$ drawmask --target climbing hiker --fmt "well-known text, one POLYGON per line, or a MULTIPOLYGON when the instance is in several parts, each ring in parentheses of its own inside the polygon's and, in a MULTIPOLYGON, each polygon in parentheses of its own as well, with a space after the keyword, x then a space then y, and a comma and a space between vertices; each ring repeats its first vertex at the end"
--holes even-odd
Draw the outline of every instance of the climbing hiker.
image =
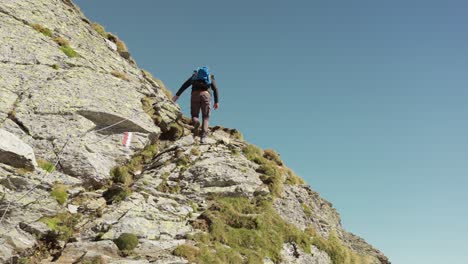
POLYGON ((209 119, 211 111, 211 95, 209 91, 210 87, 214 93, 214 108, 215 110, 219 108, 218 97, 218 91, 215 80, 214 75, 211 75, 208 67, 204 66, 195 70, 190 78, 186 81, 183 84, 173 98, 174 103, 188 87, 192 86, 191 101, 191 111, 192 123, 194 127, 194 136, 198 135, 200 125, 199 114, 201 109, 203 121, 202 130, 200 136, 200 143, 204 143, 206 137, 208 132, 209 123, 209 119))

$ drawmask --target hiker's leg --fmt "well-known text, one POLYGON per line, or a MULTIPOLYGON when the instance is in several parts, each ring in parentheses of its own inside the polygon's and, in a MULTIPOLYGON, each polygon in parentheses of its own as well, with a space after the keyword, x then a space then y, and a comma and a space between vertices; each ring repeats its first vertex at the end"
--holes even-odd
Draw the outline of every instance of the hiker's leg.
POLYGON ((211 97, 209 92, 207 91, 202 93, 201 94, 201 105, 203 121, 202 134, 203 137, 207 135, 209 126, 209 120, 211 111, 211 107, 210 105, 211 101, 211 97))
POLYGON ((201 102, 199 93, 192 93, 191 98, 191 114, 193 126, 197 129, 200 124, 199 119, 200 108, 201 106, 201 102))

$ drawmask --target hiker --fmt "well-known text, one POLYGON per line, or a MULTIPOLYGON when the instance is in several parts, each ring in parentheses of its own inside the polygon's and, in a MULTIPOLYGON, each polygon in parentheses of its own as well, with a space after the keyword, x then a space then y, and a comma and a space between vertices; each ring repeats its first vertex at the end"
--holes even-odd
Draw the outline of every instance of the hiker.
POLYGON ((190 86, 192 86, 191 101, 191 111, 192 123, 194 127, 194 136, 197 136, 200 124, 199 117, 200 110, 201 110, 203 119, 202 131, 200 137, 200 143, 204 143, 206 137, 208 132, 210 112, 211 112, 211 96, 209 91, 210 87, 214 93, 214 110, 218 109, 219 105, 218 100, 218 91, 215 80, 214 75, 211 75, 208 67, 204 66, 194 71, 193 75, 184 83, 173 98, 173 101, 176 102, 182 93, 190 86))

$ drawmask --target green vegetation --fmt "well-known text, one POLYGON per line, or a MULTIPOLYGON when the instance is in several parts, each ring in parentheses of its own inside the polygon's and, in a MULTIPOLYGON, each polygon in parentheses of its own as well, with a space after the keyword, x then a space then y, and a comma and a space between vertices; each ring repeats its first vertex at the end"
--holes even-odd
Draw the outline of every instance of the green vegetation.
POLYGON ((98 23, 92 23, 91 26, 98 34, 107 39, 108 38, 108 34, 104 27, 98 23))
POLYGON ((243 140, 243 136, 241 132, 236 129, 232 129, 230 133, 231 137, 232 137, 238 140, 243 140))
POLYGON ((62 37, 56 36, 58 37, 54 37, 53 40, 55 42, 60 46, 65 47, 70 45, 69 41, 66 39, 62 37))
POLYGON ((169 185, 168 181, 169 173, 164 173, 161 177, 162 181, 156 188, 156 190, 161 192, 168 193, 180 193, 181 188, 180 187, 178 183, 173 185, 169 185))
POLYGON ((50 194, 60 205, 63 205, 67 200, 68 199, 67 188, 65 185, 58 184, 54 186, 50 194))
POLYGON ((193 210, 193 212, 198 212, 198 205, 195 203, 191 201, 189 201, 189 204, 193 210))
POLYGON ((157 145, 153 144, 154 145, 149 145, 144 148, 140 154, 145 162, 150 162, 152 159, 158 152, 159 151, 157 145))
POLYGON ((304 184, 304 180, 295 174, 291 169, 287 168, 286 169, 286 173, 288 176, 285 183, 291 185, 299 185, 304 184))
POLYGON ((78 55, 78 54, 70 45, 69 41, 66 39, 62 37, 58 36, 53 37, 53 32, 49 29, 39 24, 32 24, 31 26, 37 31, 41 33, 50 38, 60 46, 60 50, 64 52, 67 56, 71 58, 79 56, 78 55))
POLYGON ((124 166, 117 166, 112 169, 111 170, 110 174, 114 183, 120 183, 126 186, 128 186, 132 184, 133 182, 133 178, 129 171, 128 167, 124 166))
POLYGON ((37 162, 39 167, 46 171, 50 173, 54 171, 56 169, 54 165, 50 162, 46 160, 42 159, 38 159, 37 162))
POLYGON ((195 147, 191 149, 191 155, 196 156, 200 156, 201 154, 200 150, 197 148, 195 147))
POLYGON ((174 251, 174 255, 181 256, 195 263, 246 263, 261 264, 266 257, 270 258, 273 262, 278 263, 282 261, 281 254, 283 243, 293 243, 305 252, 310 254, 310 246, 314 245, 329 254, 334 264, 368 264, 367 259, 357 254, 341 243, 333 231, 328 239, 323 238, 315 232, 314 228, 307 228, 304 232, 283 220, 273 207, 271 199, 257 198, 251 200, 241 197, 213 197, 212 205, 192 224, 196 228, 201 228, 200 232, 190 237, 193 243, 178 246, 174 251))
POLYGON ((263 157, 269 160, 273 161, 279 166, 283 166, 283 163, 278 153, 271 149, 266 149, 265 151, 264 149, 263 157))
POLYGON ((60 50, 62 50, 67 56, 71 58, 79 56, 78 55, 78 54, 70 45, 69 41, 67 39, 58 36, 53 38, 54 42, 55 42, 60 46, 60 50))
POLYGON ((133 178, 132 174, 135 175, 140 173, 143 169, 143 164, 151 162, 152 158, 158 153, 158 148, 156 144, 151 144, 146 146, 143 150, 136 154, 124 165, 120 165, 115 167, 111 169, 110 174, 112 177, 114 183, 119 183, 123 184, 127 186, 131 185, 133 182, 133 178))
POLYGON ((22 257, 18 259, 17 263, 20 264, 30 264, 32 263, 30 259, 26 257, 22 257))
POLYGON ((119 39, 117 38, 116 44, 117 48, 117 51, 120 52, 128 52, 128 49, 125 43, 119 39))
POLYGON ((190 258, 197 263, 263 263, 263 258, 268 257, 277 263, 281 261, 281 251, 283 243, 289 242, 293 242, 307 252, 310 252, 310 246, 311 240, 309 236, 294 226, 285 222, 276 212, 272 206, 271 201, 259 198, 252 200, 240 197, 216 197, 209 209, 202 214, 201 218, 209 224, 208 233, 200 233, 191 238, 197 243, 195 248, 185 245, 178 247, 174 253, 178 255, 190 258))
POLYGON ((166 140, 170 140, 174 141, 177 140, 182 137, 184 132, 184 128, 180 125, 174 122, 170 124, 169 124, 166 129, 163 129, 164 133, 161 136, 162 139, 166 140))
POLYGON ((257 172, 262 174, 260 178, 264 184, 268 185, 270 192, 275 196, 280 197, 283 189, 283 182, 284 180, 282 175, 284 171, 284 168, 278 166, 275 162, 265 158, 262 150, 257 147, 253 145, 249 145, 243 148, 243 153, 247 159, 256 163, 260 165, 257 170, 257 172))
POLYGON ((60 49, 62 51, 70 58, 73 58, 78 56, 78 54, 72 47, 68 46, 61 46, 60 49))
POLYGON ((221 130, 226 133, 229 134, 230 137, 239 140, 243 140, 243 136, 241 132, 236 129, 232 129, 219 126, 215 126, 214 128, 213 126, 213 131, 221 130))
POLYGON ((48 37, 52 37, 53 33, 52 32, 49 28, 43 27, 42 25, 38 24, 32 24, 31 26, 37 31, 48 37))
POLYGON ((75 227, 78 223, 81 215, 76 214, 72 214, 68 213, 61 213, 56 215, 52 217, 42 217, 39 221, 44 223, 58 235, 59 240, 67 241, 73 236, 75 227))
POLYGON ((103 194, 104 198, 108 204, 117 203, 122 201, 126 199, 131 193, 131 189, 126 186, 115 185, 111 185, 103 194))
POLYGON ((122 233, 118 238, 113 241, 121 251, 129 251, 133 250, 137 246, 139 242, 137 236, 133 234, 129 233, 122 233))
POLYGON ((56 70, 60 69, 60 66, 57 64, 53 64, 51 67, 56 70))
POLYGON ((335 232, 331 232, 328 239, 322 237, 316 233, 315 229, 311 228, 307 228, 305 231, 312 239, 312 244, 321 250, 326 252, 330 256, 332 263, 337 264, 367 264, 371 263, 369 257, 360 255, 353 251, 342 243, 339 239, 335 232))
POLYGON ((280 196, 284 183, 291 185, 305 184, 301 178, 294 174, 292 170, 282 165, 284 164, 277 153, 272 150, 267 150, 263 151, 257 147, 253 145, 247 145, 242 151, 244 155, 247 159, 260 165, 260 166, 257 170, 257 172, 262 174, 261 179, 264 183, 268 185, 271 192, 277 196, 280 196), (286 179, 283 177, 286 176, 286 179))
POLYGON ((307 217, 311 217, 313 214, 313 213, 311 209, 306 203, 302 203, 301 205, 305 214, 307 217))
POLYGON ((128 76, 125 73, 117 71, 112 71, 111 74, 112 75, 117 78, 121 79, 125 81, 129 81, 130 80, 128 76))
POLYGON ((248 160, 252 161, 258 164, 262 164, 266 163, 266 160, 263 158, 261 149, 253 145, 246 145, 248 146, 244 147, 242 151, 245 156, 248 160))

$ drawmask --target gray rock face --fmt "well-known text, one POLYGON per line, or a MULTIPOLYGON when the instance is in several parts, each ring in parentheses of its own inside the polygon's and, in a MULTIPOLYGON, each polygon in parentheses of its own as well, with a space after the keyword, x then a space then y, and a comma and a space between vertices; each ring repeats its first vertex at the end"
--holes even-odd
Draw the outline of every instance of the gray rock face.
MULTIPOLYGON (((164 91, 164 84, 138 68, 126 52, 119 52, 115 43, 104 38, 93 29, 91 24, 70 0, 7 0, 0 3, 0 128, 0 263, 9 263, 22 257, 32 258, 41 248, 48 247, 50 255, 33 261, 40 263, 190 263, 186 259, 174 255, 172 251, 180 245, 193 242, 189 238, 199 231, 192 224, 209 208, 211 196, 252 197, 271 193, 257 171, 259 166, 242 155, 242 150, 247 144, 222 130, 215 130, 205 144, 198 144, 189 133, 190 125, 183 123, 179 107, 170 101, 164 91), (150 144, 157 142, 160 151, 136 171, 130 171, 132 182, 126 186, 112 182, 110 172, 113 167, 124 164, 150 144), (113 241, 125 232, 138 236, 138 243, 129 256, 119 250, 113 241), (171 123, 184 128, 183 137, 172 141, 158 139, 171 123), (36 169, 36 157, 57 164, 55 172, 36 169), (69 57, 60 48, 56 37, 64 38, 78 55, 69 57), (104 195, 111 185, 118 186, 120 202, 110 200, 104 195), (129 148, 122 142, 125 132, 134 132, 129 148), (152 101, 157 119, 144 102, 152 101), (45 34, 38 31, 38 25, 51 31, 45 34)), ((343 230, 338 214, 331 204, 305 185, 292 186, 285 184, 282 197, 275 198, 273 205, 284 220, 303 230, 313 226, 321 236, 326 237, 334 230, 342 242, 355 251, 372 257, 375 263, 389 263, 385 256, 361 239, 343 230)), ((291 243, 285 243, 281 252, 283 263, 331 263, 330 257, 312 245, 310 254, 302 251, 291 243)), ((272 263, 266 258, 264 263, 272 263)))
POLYGON ((18 138, 14 135, 4 130, 0 129, 0 163, 6 164, 18 168, 23 168, 33 170, 37 165, 33 149, 18 138))

